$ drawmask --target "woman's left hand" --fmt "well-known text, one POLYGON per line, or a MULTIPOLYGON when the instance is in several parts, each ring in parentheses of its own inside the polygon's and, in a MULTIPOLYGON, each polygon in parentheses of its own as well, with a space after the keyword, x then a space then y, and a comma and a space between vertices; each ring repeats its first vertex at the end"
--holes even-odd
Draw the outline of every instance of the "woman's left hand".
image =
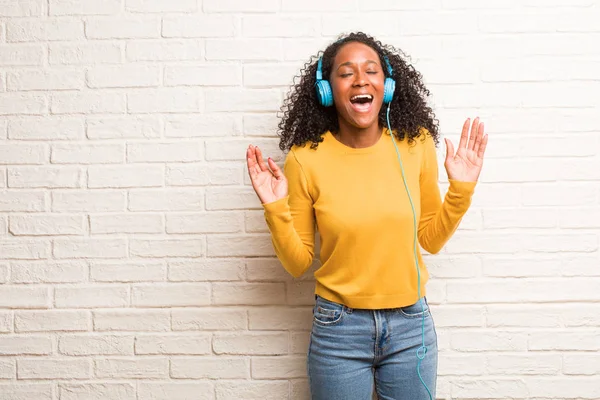
POLYGON ((445 139, 447 151, 444 165, 449 179, 460 181, 475 182, 477 181, 482 168, 484 155, 488 140, 488 135, 484 133, 484 124, 480 122, 478 116, 473 122, 469 136, 469 127, 470 119, 467 119, 464 123, 458 149, 455 154, 453 143, 449 140, 445 139))

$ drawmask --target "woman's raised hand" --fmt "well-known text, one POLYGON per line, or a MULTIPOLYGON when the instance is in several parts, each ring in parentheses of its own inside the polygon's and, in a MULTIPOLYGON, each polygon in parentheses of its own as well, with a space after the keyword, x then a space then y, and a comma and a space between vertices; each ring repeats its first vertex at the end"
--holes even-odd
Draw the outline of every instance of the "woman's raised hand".
POLYGON ((268 158, 268 166, 264 162, 261 151, 257 146, 249 145, 246 155, 247 158, 248 170, 252 185, 260 200, 264 204, 276 201, 285 197, 288 195, 288 183, 286 178, 277 164, 270 158, 268 158))
POLYGON ((445 166, 449 179, 460 181, 476 182, 480 174, 482 168, 484 155, 488 140, 488 135, 484 133, 484 124, 477 117, 473 122, 469 135, 469 124, 470 120, 468 118, 464 123, 460 140, 456 154, 454 151, 454 146, 450 140, 445 139, 447 150, 445 162, 445 166))

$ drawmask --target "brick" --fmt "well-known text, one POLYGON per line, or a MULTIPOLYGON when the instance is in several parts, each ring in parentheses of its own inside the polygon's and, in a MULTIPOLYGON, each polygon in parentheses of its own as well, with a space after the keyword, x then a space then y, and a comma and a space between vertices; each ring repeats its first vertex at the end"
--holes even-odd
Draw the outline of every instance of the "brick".
POLYGON ((488 374, 493 375, 555 375, 560 374, 562 367, 562 356, 557 354, 513 355, 501 355, 487 356, 487 366, 486 370, 488 374))
POLYGON ((6 38, 7 42, 18 42, 69 41, 81 40, 84 38, 83 21, 61 18, 51 18, 45 19, 37 18, 35 19, 14 19, 7 22, 6 29, 6 38))
POLYGON ((259 12, 274 13, 280 11, 280 2, 277 0, 258 0, 251 3, 239 2, 235 0, 203 0, 203 10, 206 12, 235 13, 244 12, 259 12))
POLYGON ((278 333, 254 332, 252 333, 218 333, 214 335, 213 342, 213 349, 216 354, 245 355, 283 355, 288 353, 289 341, 289 337, 288 333, 278 333))
POLYGON ((117 286, 95 285, 96 286, 66 287, 57 287, 54 294, 55 300, 55 304, 57 308, 85 308, 108 307, 124 307, 129 305, 129 292, 127 286, 117 286))
POLYGON ((172 88, 150 89, 145 90, 141 89, 128 93, 127 98, 127 108, 130 113, 151 113, 155 112, 176 113, 197 112, 203 108, 203 96, 199 89, 195 88, 179 88, 172 88))
POLYGON ((534 398, 581 398, 594 399, 600 397, 600 389, 597 384, 597 377, 554 377, 532 377, 526 381, 526 383, 529 395, 534 398))
POLYGON ((71 65, 100 64, 107 63, 112 64, 121 62, 121 50, 119 44, 113 43, 84 43, 71 44, 53 43, 48 44, 49 50, 49 62, 51 65, 58 64, 71 65))
POLYGON ((0 3, 0 14, 4 17, 21 17, 40 16, 44 15, 45 7, 46 2, 42 0, 28 0, 26 1, 17 1, 19 2, 8 1, 0 3))
POLYGON ((91 280, 101 282, 132 282, 155 281, 164 281, 167 274, 167 268, 165 264, 161 262, 143 261, 145 262, 117 261, 111 262, 93 262, 90 266, 90 274, 91 280))
MULTIPOLYGON (((257 281, 258 282, 262 281, 267 282, 287 282, 294 278, 285 270, 277 258, 253 258, 246 261, 247 280, 251 282, 257 281)), ((306 273, 301 279, 306 279, 312 274, 306 273)))
POLYGON ((49 0, 49 15, 112 15, 120 13, 122 0, 89 0, 83 3, 76 0, 49 0))
POLYGON ((32 399, 39 400, 53 400, 53 385, 49 383, 33 383, 29 384, 21 383, 13 383, 1 384, 0 382, 0 392, 6 400, 28 400, 32 399))
POLYGON ((285 301, 285 285, 278 283, 250 283, 246 284, 238 283, 213 283, 213 304, 218 305, 270 305, 283 304, 285 301))
POLYGON ((543 184, 527 185, 522 188, 522 199, 523 205, 528 206, 589 206, 597 204, 597 189, 586 184, 566 184, 562 183, 561 185, 553 184, 543 184))
POLYGON ((250 376, 250 363, 248 359, 244 358, 218 357, 202 357, 176 358, 171 358, 171 377, 181 379, 248 379, 250 376))
POLYGON ((312 54, 316 54, 330 44, 330 38, 314 38, 308 39, 286 38, 283 42, 283 59, 286 61, 292 61, 307 62, 312 54))
POLYGON ((282 59, 282 42, 278 39, 206 39, 206 60, 249 60, 256 61, 260 60, 267 61, 274 61, 282 59))
POLYGON ((169 117, 165 122, 165 136, 177 138, 208 137, 239 136, 242 132, 242 125, 239 117, 231 114, 208 114, 195 116, 169 117))
POLYGON ((39 44, 0 44, 0 66, 42 66, 45 52, 44 48, 39 44))
POLYGON ((562 369, 565 375, 598 375, 600 372, 600 355, 596 354, 589 354, 580 353, 572 355, 567 354, 563 355, 563 365, 562 369))
POLYGON ((483 327, 485 324, 485 309, 481 307, 465 306, 443 305, 432 308, 432 312, 436 326, 443 327, 483 327))
POLYGON ((181 282, 188 281, 234 281, 243 280, 245 275, 243 263, 239 260, 233 259, 203 259, 201 260, 175 261, 169 263, 168 278, 171 281, 181 282))
POLYGON ((86 379, 91 377, 91 364, 90 360, 82 359, 41 359, 21 359, 17 360, 17 375, 18 379, 86 379))
POLYGON ((51 95, 51 104, 50 109, 53 114, 85 114, 89 113, 93 114, 100 113, 123 113, 126 109, 126 104, 125 95, 121 93, 94 91, 86 91, 88 92, 74 93, 70 92, 56 93, 51 95))
POLYGON ((310 336, 311 336, 310 332, 290 332, 290 354, 306 354, 309 347, 310 340, 310 336))
POLYGON ((87 70, 87 82, 90 88, 119 88, 142 87, 151 87, 160 85, 160 68, 157 66, 136 66, 121 65, 117 66, 98 66, 87 70))
POLYGON ((126 56, 128 61, 177 61, 200 60, 204 57, 203 51, 204 45, 202 41, 191 39, 184 40, 174 39, 156 41, 152 40, 134 41, 127 44, 126 49, 126 56))
POLYGON ((452 349, 463 352, 477 352, 484 351, 511 352, 526 351, 528 344, 528 339, 527 334, 522 334, 511 332, 501 332, 493 331, 489 332, 479 331, 471 331, 455 332, 450 335, 452 349))
POLYGON ((92 117, 87 119, 87 137, 90 139, 120 139, 133 138, 137 139, 150 138, 158 138, 161 134, 161 122, 157 117, 149 116, 147 117, 141 117, 113 118, 109 117, 95 118, 92 117))
POLYGON ((214 384, 210 381, 206 381, 200 382, 196 381, 191 383, 183 382, 140 382, 138 385, 138 397, 148 400, 186 400, 190 399, 201 400, 214 400, 214 384))
POLYGON ((49 355, 52 351, 52 341, 50 336, 39 336, 29 335, 27 336, 17 335, 15 336, 3 336, 0 341, 0 355, 4 356, 8 356, 12 355, 16 356, 29 355, 49 355))
POLYGON ((209 165, 201 164, 191 164, 184 165, 180 164, 168 165, 166 172, 166 186, 204 186, 209 184, 216 185, 240 185, 243 183, 242 174, 242 169, 239 165, 235 165, 223 163, 213 163, 209 165))
POLYGON ((122 188, 145 187, 155 187, 162 186, 164 179, 164 168, 161 166, 138 165, 134 166, 94 166, 88 168, 88 188, 122 188))
MULTIPOLYGON (((263 153, 263 157, 270 157, 282 167, 283 155, 280 150, 276 141, 268 139, 260 139, 256 138, 252 141, 230 140, 206 140, 206 159, 212 161, 216 160, 219 161, 231 160, 242 161, 246 164, 246 151, 250 143, 259 147, 263 153)), ((247 166, 244 164, 245 175, 247 175, 247 166)), ((250 183, 248 179, 248 184, 250 183)))
POLYGON ((227 15, 205 15, 201 14, 190 16, 175 16, 163 18, 162 27, 162 35, 167 38, 174 37, 198 37, 202 38, 209 37, 232 37, 235 33, 235 19, 227 15))
POLYGON ((279 15, 248 15, 242 17, 242 36, 247 37, 300 37, 304 38, 313 36, 317 36, 320 32, 320 20, 314 17, 299 17, 295 16, 287 17, 283 17, 279 15))
POLYGON ((11 72, 7 72, 7 90, 12 91, 49 90, 81 89, 84 84, 84 71, 76 70, 52 69, 54 70, 26 70, 11 72))
POLYGON ((424 260, 431 278, 465 278, 481 276, 482 264, 481 260, 470 256, 460 257, 454 256, 450 257, 446 257, 437 254, 432 257, 424 257, 424 260))
POLYGON ((109 355, 133 355, 134 351, 134 336, 96 335, 64 335, 59 338, 58 345, 58 349, 61 354, 69 356, 109 355))
POLYGON ((243 116, 243 128, 245 136, 267 136, 276 131, 279 120, 276 113, 272 113, 248 114, 243 116))
POLYGON ((160 37, 161 22, 159 18, 151 16, 119 17, 95 17, 87 18, 85 24, 85 34, 88 39, 128 39, 151 38, 156 38, 160 37))
POLYGON ((287 291, 286 289, 287 304, 296 305, 314 305, 315 297, 315 283, 312 281, 303 282, 294 280, 286 283, 287 291))
POLYGON ((237 86, 242 84, 242 74, 240 66, 229 64, 209 64, 197 66, 165 66, 164 80, 165 86, 237 86))
POLYGON ((497 277, 552 277, 560 274, 562 261, 555 259, 544 259, 528 258, 522 257, 518 259, 510 258, 505 258, 489 257, 485 262, 483 272, 484 276, 497 277))
POLYGON ((158 284, 156 283, 151 285, 133 285, 131 294, 132 306, 139 307, 173 307, 202 306, 210 304, 210 286, 207 284, 196 284, 176 283, 158 284))
POLYGON ((600 350, 600 333, 591 331, 559 330, 555 329, 551 331, 542 331, 530 332, 528 336, 528 349, 535 351, 544 351, 548 350, 557 351, 596 351, 600 350))
POLYGON ((12 332, 14 324, 13 321, 13 315, 11 311, 0 311, 0 333, 7 333, 12 332))
POLYGON ((126 243, 124 239, 103 239, 95 238, 93 239, 58 239, 54 240, 54 246, 53 253, 56 258, 120 258, 126 256, 126 243))
POLYGON ((89 312, 85 311, 42 310, 44 311, 15 311, 15 332, 33 332, 56 331, 88 331, 91 325, 91 318, 89 312))
POLYGON ((3 259, 32 260, 48 258, 50 253, 50 245, 48 241, 44 240, 27 240, 21 239, 17 241, 13 240, 0 240, 0 253, 3 259))
POLYGON ((561 318, 562 322, 565 327, 595 327, 600 326, 600 321, 596 317, 598 314, 599 308, 597 304, 592 305, 590 304, 585 307, 580 307, 576 306, 561 310, 561 318))
POLYGON ((202 257, 205 253, 205 249, 204 240, 200 239, 182 239, 152 239, 144 240, 142 239, 130 241, 130 255, 138 257, 154 258, 171 257, 202 257))
POLYGON ((102 164, 123 163, 125 159, 125 146, 121 144, 111 144, 109 145, 95 144, 90 145, 86 144, 55 144, 52 146, 51 161, 54 164, 102 164))
POLYGON ((100 190, 88 190, 76 191, 71 190, 69 191, 53 191, 51 195, 52 201, 52 212, 108 212, 125 211, 126 207, 126 193, 122 191, 100 190))
POLYGON ((184 309, 174 309, 172 312, 172 326, 174 331, 201 331, 216 330, 220 331, 233 330, 244 330, 247 326, 247 317, 246 312, 242 310, 221 307, 213 309, 207 308, 194 309, 190 308, 184 309))
MULTIPOLYGON (((8 280, 9 267, 8 264, 4 263, 0 263, 0 284, 3 284, 7 282, 8 280)), ((0 324, 1 326, 1 322, 0 324)))
POLYGON ((161 0, 125 0, 125 9, 130 12, 151 13, 187 12, 194 12, 198 10, 198 6, 196 0, 173 0, 167 3, 161 0))
POLYGON ((45 95, 36 94, 14 93, 0 93, 0 115, 39 115, 47 112, 48 108, 48 101, 45 95))
MULTIPOLYGON (((308 381, 308 379, 296 379, 290 381, 291 383, 290 395, 292 399, 299 398, 297 399, 304 398, 310 398, 310 391, 308 381)), ((439 387, 441 386, 441 382, 435 386, 439 387)))
POLYGON ((83 119, 75 117, 27 117, 8 121, 8 135, 9 139, 18 140, 75 140, 83 138, 85 129, 84 123, 83 119))
POLYGON ((253 357, 251 373, 254 379, 278 379, 301 378, 306 377, 306 357, 302 356, 281 356, 279 357, 253 357))
POLYGON ((380 13, 377 18, 364 18, 364 15, 359 13, 351 14, 342 14, 332 13, 330 14, 323 14, 321 33, 324 36, 336 36, 341 32, 348 32, 353 31, 358 27, 372 35, 378 37, 382 37, 398 36, 398 27, 397 18, 394 13, 380 13))
MULTIPOLYGON (((254 65, 244 65, 243 78, 244 86, 248 87, 267 88, 271 88, 275 86, 280 86, 287 87, 293 84, 293 77, 299 74, 297 66, 293 65, 280 65, 264 64, 254 65)), ((261 132, 264 135, 268 132, 261 132)))
POLYGON ((455 375, 462 376, 472 376, 483 375, 485 372, 485 364, 486 360, 485 356, 478 354, 467 354, 445 353, 439 353, 439 376, 451 376, 455 375))
POLYGON ((558 223, 558 217, 555 210, 545 209, 503 209, 483 210, 483 227, 486 229, 524 228, 540 228, 540 229, 557 227, 558 223))
POLYGON ((167 191, 163 190, 131 190, 129 196, 129 210, 134 211, 198 211, 203 209, 204 199, 204 191, 197 189, 172 189, 167 191))
POLYGON ((262 207, 259 199, 255 192, 252 188, 242 187, 244 188, 211 188, 207 190, 206 197, 206 209, 211 211, 228 210, 258 209, 262 207))
POLYGON ((136 379, 142 378, 146 379, 155 378, 168 378, 169 360, 161 358, 135 359, 114 359, 100 359, 95 361, 95 373, 98 378, 136 379))
POLYGON ((235 233, 243 231, 243 214, 221 213, 213 213, 193 214, 168 214, 166 220, 166 225, 167 233, 235 233))
POLYGON ((202 144, 192 142, 168 143, 132 143, 127 145, 127 159, 129 163, 146 162, 188 162, 199 161, 203 159, 203 148, 202 144))
POLYGON ((135 342, 135 354, 142 355, 158 355, 162 354, 175 355, 198 355, 211 354, 211 335, 195 335, 149 335, 137 336, 135 342))
POLYGON ((0 144, 0 150, 1 164, 25 164, 23 165, 32 164, 43 164, 47 162, 48 158, 48 149, 45 145, 23 144, 0 144))
POLYGON ((262 257, 269 256, 273 256, 274 252, 271 240, 269 235, 236 236, 226 235, 221 235, 217 236, 207 236, 207 256, 214 257, 251 256, 257 256, 262 257))
MULTIPOLYGON (((15 379, 16 377, 16 367, 15 360, 0 360, 0 379, 15 379)), ((2 390, 4 385, 0 385, 0 390, 2 390)))
POLYGON ((530 394, 525 382, 518 378, 493 378, 483 379, 479 377, 473 380, 464 379, 453 381, 451 385, 452 396, 462 399, 495 399, 518 398, 528 398, 530 394))
MULTIPOLYGON (((231 382, 217 382, 216 395, 217 400, 235 399, 246 400, 254 399, 273 400, 287 399, 289 394, 289 385, 287 381, 262 382, 258 381, 235 381, 231 382)), ((301 397, 292 397, 296 399, 301 397)))
POLYGON ((232 112, 275 111, 281 107, 281 92, 276 89, 258 89, 210 88, 206 90, 206 98, 211 100, 206 105, 206 111, 211 112, 221 112, 225 111, 232 112))
POLYGON ((250 321, 249 330, 310 330, 313 318, 312 307, 261 307, 259 308, 251 308, 248 312, 248 317, 250 321))
POLYGON ((168 311, 164 310, 108 310, 104 311, 93 311, 94 326, 94 330, 99 331, 166 331, 170 330, 170 315, 168 311))
POLYGON ((79 215, 11 215, 9 218, 9 232, 15 236, 24 235, 38 236, 53 235, 83 235, 86 230, 84 226, 84 218, 79 215))
POLYGON ((127 213, 123 214, 90 216, 91 232, 93 234, 133 233, 161 233, 165 231, 162 220, 162 216, 158 214, 138 214, 127 213))
POLYGON ((78 400, 82 399, 93 400, 136 400, 136 391, 134 383, 87 383, 83 384, 71 383, 59 383, 59 395, 61 400, 78 400))

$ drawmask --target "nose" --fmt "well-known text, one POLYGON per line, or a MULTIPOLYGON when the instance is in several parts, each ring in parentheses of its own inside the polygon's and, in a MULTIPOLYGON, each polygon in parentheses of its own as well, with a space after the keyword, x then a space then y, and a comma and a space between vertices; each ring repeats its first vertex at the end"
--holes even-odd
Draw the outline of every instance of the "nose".
POLYGON ((361 87, 365 86, 368 84, 365 73, 361 71, 358 71, 355 75, 355 79, 353 83, 354 86, 361 87))

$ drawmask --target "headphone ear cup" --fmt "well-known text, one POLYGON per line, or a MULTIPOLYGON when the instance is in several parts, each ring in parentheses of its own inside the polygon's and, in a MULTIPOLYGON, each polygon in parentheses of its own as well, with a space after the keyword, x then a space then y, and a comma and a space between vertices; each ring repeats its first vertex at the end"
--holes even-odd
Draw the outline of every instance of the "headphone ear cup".
POLYGON ((328 81, 324 80, 318 80, 316 83, 317 97, 320 104, 326 107, 333 106, 333 95, 331 87, 328 81))
POLYGON ((388 78, 385 79, 384 86, 384 95, 383 101, 386 105, 387 104, 391 102, 393 98, 396 83, 394 79, 388 77, 388 78))

